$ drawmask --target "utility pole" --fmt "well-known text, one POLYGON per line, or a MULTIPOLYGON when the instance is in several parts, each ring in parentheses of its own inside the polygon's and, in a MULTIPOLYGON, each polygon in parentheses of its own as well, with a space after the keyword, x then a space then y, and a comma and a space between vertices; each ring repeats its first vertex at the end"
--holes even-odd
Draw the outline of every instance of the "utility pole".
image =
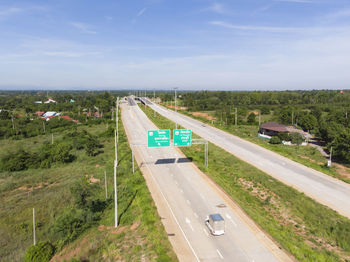
POLYGON ((43 128, 45 134, 46 132, 45 121, 44 123, 43 121, 43 128))
POLYGON ((114 170, 114 191, 115 209, 115 228, 117 228, 118 224, 118 212, 117 195, 117 161, 117 133, 115 129, 115 153, 114 170))
POLYGON ((259 110, 259 128, 261 124, 261 112, 259 110))
POLYGON ((237 108, 235 108, 235 124, 237 127, 237 108))
POLYGON ((11 115, 12 125, 13 131, 15 129, 14 125, 13 114, 11 115))
POLYGON ((208 168, 208 141, 204 139, 192 139, 191 143, 192 145, 199 144, 204 144, 205 148, 204 156, 205 156, 204 162, 205 166, 205 168, 208 168))
POLYGON ((119 122, 118 124, 119 120, 119 97, 117 97, 116 108, 116 124, 117 138, 117 142, 119 142, 119 137, 118 128, 119 122))
POLYGON ((54 141, 54 136, 52 132, 52 137, 51 142, 53 145, 54 141))
POLYGON ((294 110, 292 110, 292 126, 294 126, 294 110))
POLYGON ((332 148, 334 147, 331 147, 330 152, 330 156, 327 166, 330 167, 331 167, 332 161, 332 148))
POLYGON ((105 183, 105 187, 106 201, 108 197, 108 195, 107 182, 106 171, 104 171, 105 183))
MULTIPOLYGON (((155 103, 155 91, 154 89, 153 96, 153 103, 155 103)), ((154 114, 154 117, 156 117, 156 112, 157 111, 153 110, 154 114)))
POLYGON ((35 223, 35 208, 33 208, 33 242, 35 246, 36 244, 36 238, 35 223))
MULTIPOLYGON (((175 93, 175 113, 177 113, 177 109, 176 100, 177 95, 176 97, 176 91, 178 88, 179 87, 174 87, 175 93)), ((176 130, 177 128, 177 120, 176 122, 176 130)))

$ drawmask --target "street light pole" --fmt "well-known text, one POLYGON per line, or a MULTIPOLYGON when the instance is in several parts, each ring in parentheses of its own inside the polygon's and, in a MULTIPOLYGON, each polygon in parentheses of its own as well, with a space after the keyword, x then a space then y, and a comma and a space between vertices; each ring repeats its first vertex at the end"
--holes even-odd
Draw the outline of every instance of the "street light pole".
POLYGON ((115 130, 115 152, 114 169, 114 191, 115 209, 115 228, 117 228, 118 224, 118 214, 117 193, 117 133, 115 130))
MULTIPOLYGON (((178 88, 179 87, 174 87, 175 93, 175 111, 177 114, 177 108, 176 99, 177 95, 176 97, 176 91, 178 88)), ((177 128, 177 119, 176 121, 176 130, 177 128)))
POLYGON ((33 240, 35 246, 36 244, 36 237, 35 222, 35 208, 33 208, 33 240))

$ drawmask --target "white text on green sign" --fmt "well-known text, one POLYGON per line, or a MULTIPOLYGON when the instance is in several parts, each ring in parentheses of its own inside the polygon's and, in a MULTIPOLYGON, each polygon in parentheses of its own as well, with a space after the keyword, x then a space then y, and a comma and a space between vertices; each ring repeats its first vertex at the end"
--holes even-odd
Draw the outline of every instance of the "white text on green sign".
POLYGON ((148 131, 148 147, 169 147, 170 145, 170 130, 152 130, 148 131))
POLYGON ((189 129, 175 129, 173 132, 174 146, 180 147, 185 146, 191 146, 191 130, 189 129))

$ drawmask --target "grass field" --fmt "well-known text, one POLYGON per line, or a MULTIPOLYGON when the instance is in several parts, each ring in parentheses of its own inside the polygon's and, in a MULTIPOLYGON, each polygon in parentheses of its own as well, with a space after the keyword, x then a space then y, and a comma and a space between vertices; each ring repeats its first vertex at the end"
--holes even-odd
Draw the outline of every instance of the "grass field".
MULTIPOLYGON (((33 169, 17 172, 0 172, 0 261, 21 261, 25 251, 32 243, 32 207, 36 209, 36 223, 37 241, 49 241, 53 243, 60 243, 60 239, 52 230, 59 216, 71 210, 74 206, 70 189, 73 184, 85 177, 98 188, 96 199, 105 204, 105 208, 99 213, 99 219, 81 233, 75 241, 62 246, 56 245, 57 249, 55 260, 65 260, 85 258, 89 261, 115 261, 119 259, 126 261, 137 261, 143 258, 147 261, 177 261, 150 194, 143 178, 139 170, 133 175, 131 169, 131 154, 123 128, 120 123, 118 183, 118 195, 119 231, 113 230, 114 221, 113 180, 114 141, 113 137, 100 137, 103 153, 91 158, 81 151, 75 151, 77 158, 74 162, 67 164, 58 164, 48 169, 33 169), (109 200, 105 201, 104 176, 105 169, 107 171, 109 194, 109 200)), ((8 150, 21 146, 29 150, 35 150, 46 140, 51 141, 51 135, 25 139, 17 141, 7 140, 0 140, 1 155, 8 150)), ((94 134, 98 134, 106 130, 106 124, 89 127, 81 127, 94 134)), ((55 134, 55 139, 59 139, 63 134, 55 134)))
POLYGON ((204 117, 200 116, 196 116, 186 111, 179 111, 179 112, 206 123, 211 125, 217 128, 249 141, 270 150, 280 154, 288 158, 306 166, 314 169, 341 180, 347 183, 350 183, 350 174, 345 175, 340 172, 339 168, 333 166, 329 169, 326 165, 328 160, 315 148, 310 146, 293 146, 275 145, 269 144, 267 140, 263 139, 257 137, 258 127, 249 125, 227 126, 223 124, 220 124, 220 121, 211 121, 204 117))
MULTIPOLYGON (((204 168, 204 157, 203 146, 194 146, 186 148, 180 148, 186 156, 192 158, 196 165, 223 189, 260 227, 270 235, 285 249, 300 261, 350 261, 350 221, 328 208, 316 202, 303 194, 280 182, 252 166, 242 161, 215 145, 209 143, 209 169, 204 168)), ((155 117, 151 109, 142 107, 148 116, 160 129, 174 129, 174 123, 159 115, 155 117)))

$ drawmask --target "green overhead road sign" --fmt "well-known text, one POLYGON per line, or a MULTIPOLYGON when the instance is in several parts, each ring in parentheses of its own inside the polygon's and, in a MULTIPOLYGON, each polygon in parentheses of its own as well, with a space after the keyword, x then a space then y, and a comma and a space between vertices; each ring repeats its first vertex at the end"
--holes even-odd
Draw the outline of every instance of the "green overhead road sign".
POLYGON ((189 129, 175 129, 173 135, 174 142, 174 146, 180 147, 187 146, 191 146, 191 130, 189 129))
POLYGON ((148 131, 148 147, 169 147, 170 145, 170 130, 152 130, 148 131))

